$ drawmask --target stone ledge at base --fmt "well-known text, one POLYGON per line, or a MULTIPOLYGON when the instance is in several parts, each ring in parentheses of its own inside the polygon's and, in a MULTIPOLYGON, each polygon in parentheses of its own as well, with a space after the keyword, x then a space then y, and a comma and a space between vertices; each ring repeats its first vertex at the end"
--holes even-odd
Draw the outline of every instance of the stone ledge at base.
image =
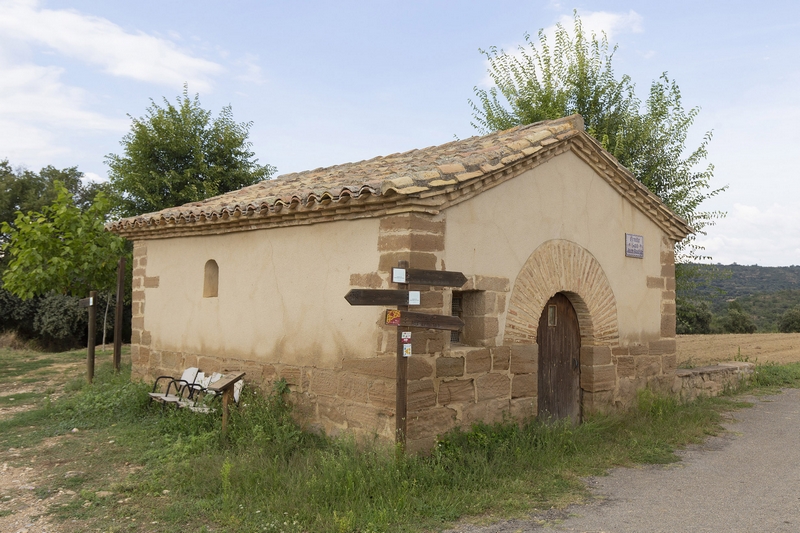
POLYGON ((728 388, 735 388, 740 382, 750 379, 754 371, 755 364, 747 362, 733 362, 720 363, 713 366, 700 367, 691 369, 676 369, 675 378, 672 389, 673 393, 679 396, 681 400, 690 401, 701 396, 716 396, 728 388))

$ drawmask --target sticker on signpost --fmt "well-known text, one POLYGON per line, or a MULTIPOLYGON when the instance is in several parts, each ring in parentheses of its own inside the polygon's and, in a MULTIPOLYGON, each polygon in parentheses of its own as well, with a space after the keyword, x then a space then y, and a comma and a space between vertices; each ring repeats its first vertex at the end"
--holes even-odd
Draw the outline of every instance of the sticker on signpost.
POLYGON ((385 320, 387 325, 392 325, 399 326, 401 318, 401 312, 398 310, 387 310, 385 320))
POLYGON ((411 357, 412 353, 412 345, 410 344, 403 344, 403 357, 411 357))
POLYGON ((401 332, 401 339, 403 344, 410 344, 411 342, 411 332, 403 331, 405 332, 401 332))
POLYGON ((392 268, 392 282, 396 283, 400 283, 402 284, 406 283, 406 269, 400 268, 392 268))
POLYGON ((409 291, 408 304, 409 305, 420 305, 420 291, 409 291))

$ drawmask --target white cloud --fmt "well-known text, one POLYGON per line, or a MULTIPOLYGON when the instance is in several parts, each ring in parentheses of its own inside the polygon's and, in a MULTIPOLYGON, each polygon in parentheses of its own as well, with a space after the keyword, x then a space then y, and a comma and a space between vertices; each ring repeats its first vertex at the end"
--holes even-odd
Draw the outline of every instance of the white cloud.
POLYGON ((254 54, 245 54, 247 55, 234 62, 240 72, 236 77, 239 80, 248 84, 262 85, 267 81, 262 72, 261 68, 258 64, 258 56, 254 54))
POLYGON ((0 57, 0 116, 8 120, 36 124, 45 124, 70 129, 113 131, 120 131, 127 128, 127 120, 111 119, 97 113, 83 109, 88 95, 81 89, 63 84, 60 79, 64 69, 57 67, 46 67, 30 64, 15 65, 6 63, 0 57))
POLYGON ((32 45, 44 46, 60 54, 100 68, 112 75, 175 87, 187 82, 195 90, 208 90, 211 86, 211 79, 223 72, 223 67, 216 63, 193 55, 178 48, 172 41, 142 33, 130 33, 106 19, 83 14, 73 10, 52 10, 40 8, 37 0, 0 0, 0 34, 2 40, 13 40, 32 45))
MULTIPOLYGON (((625 13, 615 13, 602 11, 578 13, 582 24, 583 29, 588 35, 593 33, 599 36, 604 32, 608 38, 609 42, 613 45, 614 41, 614 35, 620 33, 642 33, 643 29, 642 24, 643 20, 642 16, 632 10, 625 13)), ((572 15, 562 15, 558 22, 571 33, 574 26, 572 15)), ((545 34, 549 36, 554 35, 555 31, 555 26, 551 26, 545 30, 545 34)))
POLYGON ((0 0, 0 158, 7 158, 15 164, 36 167, 60 160, 72 161, 83 143, 91 154, 111 136, 117 137, 130 127, 129 118, 120 116, 109 117, 98 111, 97 103, 105 99, 94 92, 92 80, 97 73, 112 77, 168 86, 174 89, 187 82, 193 91, 209 90, 215 78, 225 71, 221 65, 180 48, 177 44, 182 39, 177 33, 169 32, 167 37, 129 31, 106 19, 66 9, 44 9, 38 0, 0 0))
POLYGON ((68 150, 62 146, 58 146, 53 135, 49 130, 22 122, 3 119, 0 115, 0 146, 2 150, 0 154, 0 160, 7 158, 14 166, 20 165, 27 166, 42 166, 62 155, 66 154, 68 150))
POLYGON ((766 208, 736 203, 726 217, 708 230, 708 235, 697 237, 697 243, 706 248, 706 254, 712 257, 714 262, 729 264, 735 262, 742 264, 758 264, 764 266, 786 266, 792 264, 800 264, 800 200, 793 203, 775 203, 766 208))
MULTIPOLYGON (((588 36, 595 35, 599 37, 604 33, 607 37, 609 44, 613 47, 615 43, 613 39, 614 35, 624 33, 640 33, 644 32, 642 24, 643 17, 631 9, 626 13, 616 13, 603 11, 593 12, 578 12, 584 33, 588 36)), ((573 14, 561 16, 557 23, 543 29, 543 33, 552 49, 554 42, 557 25, 561 25, 570 35, 574 35, 574 25, 573 14)), ((504 49, 508 55, 521 59, 523 54, 520 48, 529 49, 524 43, 518 43, 504 49)), ((490 87, 494 85, 488 73, 478 85, 482 87, 490 87)), ((539 50, 538 30, 531 32, 531 39, 539 50)), ((487 71, 489 64, 486 60, 487 71)))

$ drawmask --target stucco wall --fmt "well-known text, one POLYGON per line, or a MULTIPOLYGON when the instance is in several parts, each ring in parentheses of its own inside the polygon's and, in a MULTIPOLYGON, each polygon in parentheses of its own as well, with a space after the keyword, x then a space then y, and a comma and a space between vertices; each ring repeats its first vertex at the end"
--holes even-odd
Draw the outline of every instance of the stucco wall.
MULTIPOLYGON (((265 382, 282 377, 291 385, 299 418, 331 434, 346 431, 391 439, 394 434, 396 328, 382 325, 383 307, 351 307, 343 298, 350 288, 393 288, 388 273, 402 259, 415 268, 464 271, 470 281, 460 290, 473 291, 462 315, 467 324, 462 345, 451 345, 449 332, 414 329, 408 375, 408 440, 411 449, 429 449, 438 435, 457 425, 500 420, 504 411, 520 417, 536 414, 538 349, 534 332, 510 336, 508 315, 526 307, 522 322, 536 325, 546 298, 563 289, 569 293, 581 321, 581 387, 586 411, 626 406, 638 389, 675 372, 674 315, 674 272, 672 244, 659 227, 612 187, 587 163, 569 150, 439 213, 388 213, 381 217, 208 236, 139 241, 134 246, 133 358, 135 375, 146 377, 195 365, 206 371, 246 370, 248 381, 265 382), (219 266, 218 297, 203 298, 204 265, 212 258, 219 266), (644 236, 644 259, 625 257, 625 232, 644 236), (544 300, 527 296, 552 285, 544 300), (537 271, 546 271, 547 280, 537 279, 537 271)), ((414 311, 449 314, 451 289, 422 289, 422 305, 414 311)))
MULTIPOLYGON (((573 242, 586 250, 597 259, 606 275, 616 299, 620 344, 645 343, 661 338, 661 290, 647 287, 647 277, 660 277, 662 269, 661 258, 662 232, 651 220, 618 193, 572 152, 568 152, 446 211, 447 225, 443 258, 447 269, 510 279, 512 286, 531 253, 543 243, 552 240, 564 240, 573 242), (625 232, 644 236, 644 259, 625 257, 625 232)), ((506 315, 500 317, 500 331, 504 330, 506 315)))
POLYGON ((147 276, 159 278, 158 288, 146 288, 146 310, 143 327, 150 332, 152 348, 164 351, 182 352, 275 363, 333 368, 346 353, 349 357, 374 356, 376 343, 375 325, 381 313, 375 308, 350 306, 343 298, 350 288, 350 275, 354 272, 375 271, 379 221, 374 218, 354 221, 205 236, 147 241, 147 276), (219 296, 203 298, 204 265, 209 258, 215 260, 219 268, 219 296))

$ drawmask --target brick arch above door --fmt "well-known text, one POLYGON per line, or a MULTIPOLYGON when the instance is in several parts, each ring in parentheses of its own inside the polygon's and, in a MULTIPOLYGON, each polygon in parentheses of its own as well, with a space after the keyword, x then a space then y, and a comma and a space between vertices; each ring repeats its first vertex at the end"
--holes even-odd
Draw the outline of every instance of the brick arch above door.
POLYGON ((558 292, 566 293, 578 315, 582 346, 609 346, 618 343, 618 331, 616 301, 607 277, 596 258, 584 248, 573 242, 565 240, 550 240, 539 246, 529 257, 518 275, 511 295, 504 334, 504 344, 536 343, 538 323, 547 300, 558 292))

